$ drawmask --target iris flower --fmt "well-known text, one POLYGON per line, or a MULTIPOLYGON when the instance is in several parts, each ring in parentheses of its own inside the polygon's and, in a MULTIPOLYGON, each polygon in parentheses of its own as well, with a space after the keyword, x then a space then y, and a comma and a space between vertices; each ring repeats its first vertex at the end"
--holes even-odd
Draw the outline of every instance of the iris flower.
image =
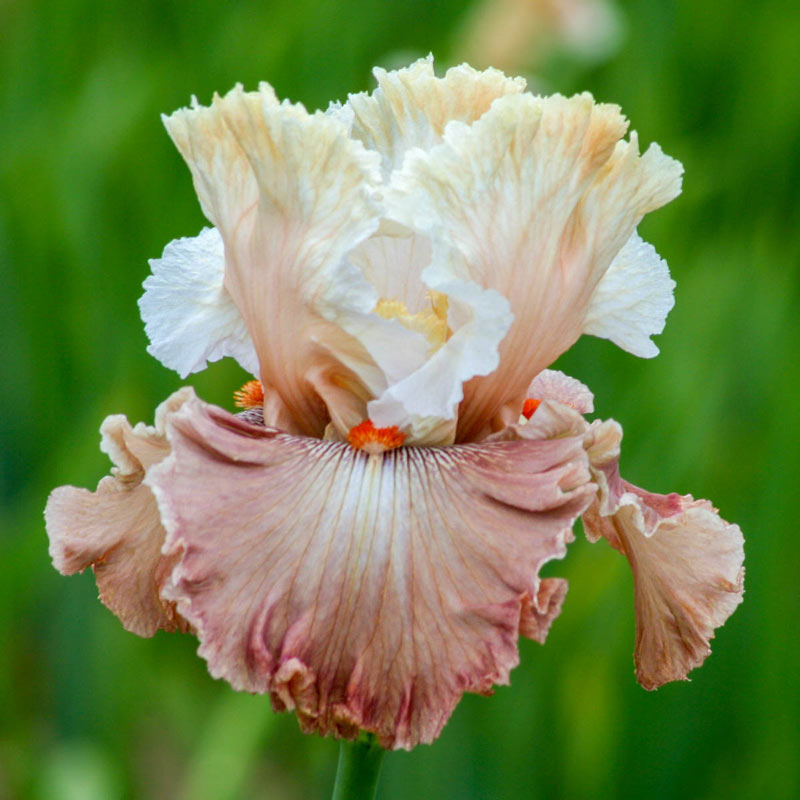
POLYGON ((49 497, 46 515, 53 564, 66 575, 93 566, 102 600, 131 632, 150 637, 159 629, 192 632, 212 675, 243 691, 269 694, 276 710, 295 710, 303 730, 351 738, 367 730, 386 748, 409 748, 436 738, 464 691, 490 693, 518 662, 519 635, 543 642, 565 598, 566 581, 538 576, 545 562, 563 557, 579 515, 591 542, 603 537, 630 561, 635 583, 637 678, 647 689, 685 676, 709 654, 709 639, 742 600, 742 533, 704 500, 645 492, 619 477, 621 427, 614 421, 588 421, 593 395, 579 382, 547 367, 583 334, 605 337, 637 356, 650 357, 673 301, 668 266, 635 232, 641 218, 680 192, 682 167, 653 143, 643 154, 618 106, 596 103, 591 95, 538 97, 526 92, 524 80, 461 65, 436 78, 430 57, 396 71, 374 70, 379 87, 312 115, 302 105, 279 101, 267 83, 250 93, 239 87, 163 119, 187 165, 210 229, 170 243, 152 266, 140 304, 152 355, 184 377, 230 355, 254 376, 236 395, 240 414, 207 404, 185 387, 160 404, 153 427, 112 415, 102 424, 102 447, 115 466, 94 491, 62 486, 49 497))

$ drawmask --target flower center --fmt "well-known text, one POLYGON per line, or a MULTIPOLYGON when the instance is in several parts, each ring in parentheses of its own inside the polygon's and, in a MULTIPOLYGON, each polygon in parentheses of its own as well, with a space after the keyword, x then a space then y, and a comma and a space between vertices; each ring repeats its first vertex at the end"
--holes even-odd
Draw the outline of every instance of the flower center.
POLYGON ((376 429, 371 420, 367 419, 352 428, 347 437, 348 443, 356 449, 363 450, 370 454, 379 454, 399 447, 404 443, 405 435, 395 426, 376 429))
POLYGON ((263 388, 260 380, 251 380, 246 383, 238 390, 234 392, 234 401, 236 406, 243 409, 253 409, 263 407, 264 399, 263 388))
POLYGON ((422 334, 427 339, 431 346, 431 353, 435 351, 445 343, 451 334, 447 324, 447 314, 449 302, 446 294, 434 291, 426 293, 432 307, 416 313, 411 313, 403 302, 396 300, 380 299, 373 312, 386 319, 394 319, 408 329, 422 334))

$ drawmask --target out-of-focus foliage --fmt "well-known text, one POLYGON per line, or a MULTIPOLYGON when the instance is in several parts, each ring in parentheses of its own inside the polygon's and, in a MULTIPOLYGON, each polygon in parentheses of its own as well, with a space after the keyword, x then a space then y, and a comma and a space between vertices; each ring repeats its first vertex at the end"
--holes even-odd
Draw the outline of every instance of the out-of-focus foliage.
MULTIPOLYGON (((121 798, 307 798, 327 796, 335 764, 335 742, 301 736, 293 717, 273 715, 265 698, 237 695, 209 677, 190 637, 160 634, 150 641, 128 634, 98 602, 91 573, 65 580, 50 567, 41 512, 49 489, 64 482, 93 487, 109 466, 97 447, 99 422, 111 412, 150 422, 155 406, 181 382, 145 353, 146 342, 135 304, 151 258, 172 238, 197 233, 204 223, 185 167, 159 124, 158 114, 235 84, 270 80, 280 94, 316 107, 371 85, 371 65, 395 66, 433 50, 441 67, 459 61, 470 4, 421 0, 296 0, 292 3, 60 0, 0 1, 0 317, 1 332, 0 516, 0 797, 81 800, 121 798)), ((678 490, 709 498, 745 531, 748 572, 746 601, 716 637, 713 655, 691 682, 646 693, 633 681, 632 585, 626 562, 603 543, 592 546, 579 537, 564 563, 550 566, 572 582, 567 604, 545 647, 522 641, 522 664, 493 698, 466 697, 436 745, 387 757, 380 792, 382 800, 409 798, 786 798, 800 796, 798 654, 800 536, 797 527, 800 366, 798 185, 800 181, 799 13, 794 3, 696 0, 639 0, 620 6, 621 37, 614 55, 599 63, 552 52, 537 74, 537 87, 568 93, 584 89, 622 106, 645 142, 656 140, 687 167, 683 197, 647 220, 642 232, 668 261, 678 284, 677 301, 654 361, 637 360, 604 341, 583 339, 561 364, 596 390, 598 413, 625 425, 624 472, 629 479, 656 491, 678 490)), ((232 364, 217 364, 191 381, 204 398, 225 405, 245 376, 232 364)))

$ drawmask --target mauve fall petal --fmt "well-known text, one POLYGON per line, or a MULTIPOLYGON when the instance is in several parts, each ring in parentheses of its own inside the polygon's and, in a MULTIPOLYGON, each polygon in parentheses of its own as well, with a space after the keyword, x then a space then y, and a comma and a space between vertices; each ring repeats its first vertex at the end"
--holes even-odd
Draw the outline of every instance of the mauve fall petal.
POLYGON ((292 436, 251 424, 194 399, 169 419, 170 456, 148 474, 168 532, 165 551, 184 554, 166 592, 196 629, 211 672, 239 689, 270 693, 277 708, 295 708, 304 729, 352 737, 361 729, 375 732, 384 746, 406 748, 435 739, 464 691, 488 692, 493 684, 507 682, 509 670, 518 663, 517 640, 520 633, 542 641, 563 599, 566 584, 556 579, 538 580, 538 570, 547 560, 563 557, 573 522, 594 495, 581 436, 439 448, 403 448, 372 457, 345 444, 292 436))
POLYGON ((689 672, 702 664, 711 651, 709 644, 715 630, 725 622, 742 600, 744 577, 743 536, 738 526, 724 521, 709 501, 676 494, 662 495, 647 492, 620 478, 618 464, 622 432, 616 422, 594 422, 587 436, 587 448, 594 478, 599 486, 598 497, 582 518, 588 538, 593 541, 603 537, 629 560, 633 572, 636 615, 635 665, 637 678, 645 689, 655 689, 669 681, 686 679, 689 672))
POLYGON ((161 599, 160 592, 178 558, 177 554, 165 558, 161 552, 165 534, 159 512, 150 489, 143 482, 146 471, 169 455, 169 446, 164 436, 164 421, 192 395, 191 390, 183 389, 164 402, 157 411, 155 428, 139 424, 132 428, 124 416, 116 415, 106 418, 101 428, 101 448, 113 461, 112 475, 102 479, 95 492, 70 486, 59 487, 51 493, 44 513, 50 542, 50 554, 55 567, 66 576, 93 566, 101 601, 119 617, 126 629, 141 636, 153 636, 158 629, 187 630, 187 623, 176 613, 174 603, 161 599))

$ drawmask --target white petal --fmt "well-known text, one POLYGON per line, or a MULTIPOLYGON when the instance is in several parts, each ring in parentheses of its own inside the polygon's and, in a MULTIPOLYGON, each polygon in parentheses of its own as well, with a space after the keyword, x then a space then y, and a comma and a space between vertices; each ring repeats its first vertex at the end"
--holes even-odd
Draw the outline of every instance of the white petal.
POLYGON ((377 395, 389 385, 403 379, 425 361, 430 345, 424 336, 404 327, 395 320, 384 318, 373 312, 382 296, 355 265, 343 261, 336 270, 325 291, 317 297, 315 307, 321 315, 352 336, 363 346, 363 350, 353 349, 347 339, 335 338, 323 343, 343 363, 359 376, 372 395, 377 395), (365 352, 371 358, 363 358, 365 352))
POLYGON ((659 351, 649 336, 663 332, 667 315, 674 305, 673 291, 675 284, 671 278, 666 262, 660 258, 653 247, 634 234, 618 254, 598 285, 592 298, 584 325, 584 333, 608 339, 632 354, 643 357, 654 357, 659 351))
POLYGON ((499 364, 499 345, 514 320, 508 301, 496 291, 483 289, 473 282, 457 280, 447 268, 440 264, 429 267, 424 274, 426 284, 433 290, 447 295, 449 300, 448 325, 453 332, 451 337, 413 373, 403 380, 392 385, 377 399, 368 404, 369 416, 378 427, 395 425, 409 431, 410 441, 425 443, 430 432, 441 430, 440 423, 450 420, 455 421, 458 405, 463 397, 463 384, 471 378, 491 373, 499 364))
POLYGON ((349 255, 349 260, 361 270, 365 277, 375 288, 381 298, 397 300, 405 304, 413 314, 424 309, 427 303, 426 287, 422 279, 422 273, 431 263, 432 251, 430 237, 417 234, 405 227, 397 225, 393 227, 383 220, 380 231, 364 242, 349 255))
MULTIPOLYGON (((484 290, 472 282, 456 280, 446 265, 431 266, 424 270, 421 286, 448 296, 447 324, 452 334, 438 349, 433 349, 429 340, 419 332, 407 328, 394 319, 386 319, 374 312, 380 295, 356 266, 343 262, 335 273, 335 278, 316 301, 320 313, 358 341, 371 359, 366 360, 343 339, 325 342, 339 361, 352 369, 375 398, 367 404, 367 414, 377 427, 397 426, 405 432, 407 444, 450 444, 454 434, 457 406, 463 396, 462 383, 476 375, 487 374, 497 367, 498 346, 513 321, 508 302, 497 292, 484 290)), ((338 432, 346 436, 347 428, 338 432)))
POLYGON ((167 245, 161 258, 149 260, 153 274, 144 281, 145 292, 138 302, 150 343, 148 352, 184 378, 189 374, 205 369, 208 363, 231 355, 242 367, 254 375, 258 375, 258 359, 245 323, 223 283, 225 266, 223 242, 217 230, 206 228, 197 237, 177 239, 167 245))

